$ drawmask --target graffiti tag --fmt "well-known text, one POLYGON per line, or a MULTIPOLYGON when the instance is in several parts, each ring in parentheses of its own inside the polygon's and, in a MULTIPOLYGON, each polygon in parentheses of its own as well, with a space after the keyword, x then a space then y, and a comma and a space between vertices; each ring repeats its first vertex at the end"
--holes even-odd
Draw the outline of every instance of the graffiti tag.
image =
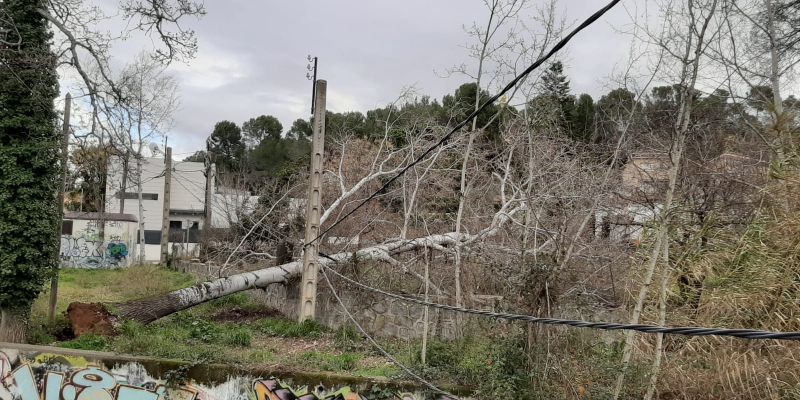
MULTIPOLYGON (((141 364, 130 363, 107 370, 88 361, 82 357, 73 357, 47 353, 24 354, 12 349, 0 349, 0 400, 252 400, 364 400, 368 399, 346 386, 330 390, 321 385, 310 390, 306 387, 294 388, 276 379, 256 379, 244 377, 232 377, 226 382, 215 387, 208 387, 198 384, 169 385, 148 375, 141 364)), ((412 393, 394 394, 396 400, 417 400, 421 398, 412 393)))
POLYGON ((107 243, 82 236, 62 235, 61 238, 60 257, 63 265, 67 267, 78 268, 113 268, 124 266, 128 255, 128 248, 126 243, 118 239, 112 240, 107 243))

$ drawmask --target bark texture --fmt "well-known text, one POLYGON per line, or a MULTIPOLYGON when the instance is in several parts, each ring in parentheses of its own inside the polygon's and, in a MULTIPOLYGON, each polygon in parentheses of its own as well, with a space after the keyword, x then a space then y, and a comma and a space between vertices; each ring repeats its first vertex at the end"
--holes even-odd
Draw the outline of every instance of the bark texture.
POLYGON ((25 343, 28 323, 28 315, 24 313, 8 309, 0 309, 0 342, 21 343, 25 343))

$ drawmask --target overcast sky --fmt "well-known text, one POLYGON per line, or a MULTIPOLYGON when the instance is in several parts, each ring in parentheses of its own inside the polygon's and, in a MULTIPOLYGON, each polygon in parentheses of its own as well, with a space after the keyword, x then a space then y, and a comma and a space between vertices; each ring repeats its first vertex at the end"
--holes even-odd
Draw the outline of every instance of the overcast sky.
MULTIPOLYGON (((420 93, 440 98, 466 80, 462 77, 439 77, 450 66, 472 62, 465 47, 470 41, 463 27, 475 21, 485 23, 487 11, 481 0, 360 0, 321 1, 307 0, 278 1, 208 0, 206 17, 189 24, 197 31, 199 51, 190 64, 171 67, 180 81, 181 105, 169 138, 176 159, 183 159, 186 154, 204 147, 204 141, 217 121, 230 120, 240 125, 245 120, 263 114, 275 115, 287 130, 296 118, 305 118, 309 115, 311 84, 306 78, 306 55, 311 54, 319 57, 319 78, 328 80, 328 109, 337 112, 353 110, 362 111, 384 105, 396 98, 404 87, 414 85, 420 93)), ((595 96, 605 92, 604 83, 617 65, 626 61, 630 39, 614 30, 629 23, 624 3, 578 36, 562 56, 575 93, 587 92, 595 96)), ((586 17, 605 4, 605 0, 560 0, 559 6, 570 23, 586 17)), ((631 8, 634 0, 627 0, 631 8)))

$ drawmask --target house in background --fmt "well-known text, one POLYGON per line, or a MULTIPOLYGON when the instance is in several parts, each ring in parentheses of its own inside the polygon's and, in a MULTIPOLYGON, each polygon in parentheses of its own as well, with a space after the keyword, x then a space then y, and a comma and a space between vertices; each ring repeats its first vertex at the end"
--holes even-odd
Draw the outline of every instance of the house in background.
POLYGON ((621 175, 621 184, 616 192, 611 194, 604 204, 595 213, 595 236, 605 238, 618 242, 625 241, 636 243, 640 241, 646 224, 654 219, 660 210, 663 197, 664 189, 668 183, 669 171, 671 163, 668 153, 639 153, 631 156, 629 160, 623 167, 621 175))
MULTIPOLYGON (((206 188, 205 165, 201 162, 174 161, 172 166, 170 188, 168 252, 174 256, 183 257, 197 256, 199 251, 200 231, 205 228, 228 228, 237 222, 240 214, 252 212, 257 202, 258 196, 251 196, 249 192, 219 187, 211 180, 211 208, 212 220, 209 225, 205 219, 205 200, 206 188)), ((141 178, 137 176, 132 162, 126 177, 125 187, 122 186, 123 176, 122 160, 117 158, 109 160, 106 191, 106 212, 111 213, 125 213, 139 216, 137 187, 140 178, 142 186, 142 219, 144 230, 145 262, 156 262, 160 260, 160 251, 165 182, 165 160, 161 158, 143 158, 141 178)), ((211 165, 212 177, 215 173, 215 167, 211 165)), ((138 243, 138 232, 134 240, 138 243)))
MULTIPOLYGON (((620 186, 595 213, 595 236, 606 238, 618 242, 626 241, 637 245, 641 239, 647 224, 654 220, 661 211, 665 193, 668 186, 671 163, 669 155, 665 153, 640 153, 632 156, 622 169, 620 186)), ((734 153, 726 152, 710 160, 703 162, 690 161, 687 167, 695 177, 691 186, 686 188, 692 194, 691 198, 700 203, 693 205, 702 212, 703 200, 710 204, 714 202, 724 205, 727 213, 734 217, 745 215, 748 202, 753 201, 755 189, 749 182, 763 182, 767 173, 767 162, 761 158, 757 159, 734 153)))

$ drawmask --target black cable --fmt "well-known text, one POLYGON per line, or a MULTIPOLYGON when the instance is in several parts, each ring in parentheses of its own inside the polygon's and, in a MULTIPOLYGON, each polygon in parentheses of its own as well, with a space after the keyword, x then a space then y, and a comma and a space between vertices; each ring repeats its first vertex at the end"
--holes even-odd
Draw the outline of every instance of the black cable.
POLYGON ((520 81, 545 62, 561 49, 578 33, 593 23, 617 4, 621 0, 612 0, 604 7, 593 14, 561 40, 545 55, 537 60, 512 80, 499 92, 490 98, 482 105, 467 116, 465 120, 456 125, 449 133, 444 136, 436 143, 426 150, 412 162, 406 166, 368 197, 359 203, 358 205, 321 232, 313 239, 309 242, 304 244, 303 249, 313 243, 353 214, 367 203, 385 190, 400 177, 430 154, 433 150, 447 142, 458 130, 465 126, 482 111, 497 100, 503 95, 510 90, 520 81))
MULTIPOLYGON (((608 330, 632 330, 640 332, 653 334, 657 333, 670 334, 676 334, 688 336, 729 336, 743 339, 760 340, 768 339, 785 340, 800 340, 800 332, 780 332, 746 329, 711 328, 707 327, 673 327, 645 324, 625 324, 609 322, 598 322, 553 318, 543 318, 525 315, 477 310, 429 302, 399 295, 366 285, 345 276, 320 262, 321 267, 328 270, 345 281, 361 289, 403 301, 445 310, 499 319, 518 321, 524 321, 538 324, 553 325, 562 325, 585 328, 608 330)), ((320 253, 320 256, 339 262, 326 254, 320 253)))
POLYGON ((415 373, 386 351, 357 321, 350 311, 347 308, 335 289, 324 269, 321 270, 321 272, 332 294, 348 318, 358 329, 365 338, 381 353, 394 364, 404 371, 407 375, 420 382, 427 387, 437 393, 447 396, 448 399, 457 399, 457 397, 445 391, 444 391, 415 373))

